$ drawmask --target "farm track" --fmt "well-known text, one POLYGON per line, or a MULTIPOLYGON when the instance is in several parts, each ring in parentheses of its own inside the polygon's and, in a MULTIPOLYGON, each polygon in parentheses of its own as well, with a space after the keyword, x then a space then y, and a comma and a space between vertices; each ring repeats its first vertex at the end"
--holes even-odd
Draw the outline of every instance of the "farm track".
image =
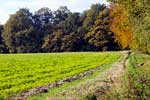
POLYGON ((121 62, 119 62, 115 63, 112 67, 113 68, 109 70, 106 74, 107 79, 104 81, 106 83, 102 86, 103 92, 100 92, 96 93, 97 97, 97 100, 103 100, 103 97, 106 93, 115 89, 115 90, 119 89, 117 88, 120 87, 122 83, 122 76, 124 75, 126 67, 127 67, 129 63, 129 59, 130 53, 129 51, 125 52, 124 51, 124 56, 121 62))
POLYGON ((55 96, 51 97, 47 97, 47 100, 79 100, 82 98, 80 97, 85 97, 89 95, 90 94, 95 95, 97 99, 98 100, 103 100, 103 96, 109 91, 110 91, 115 88, 119 85, 121 84, 121 76, 124 74, 125 70, 126 67, 128 63, 128 59, 130 54, 130 52, 126 51, 127 52, 122 52, 124 56, 122 58, 120 62, 117 62, 113 64, 111 68, 104 72, 103 72, 98 76, 94 79, 88 80, 86 82, 82 83, 81 82, 78 86, 72 87, 59 93, 55 96), (74 92, 71 92, 72 91, 74 92))

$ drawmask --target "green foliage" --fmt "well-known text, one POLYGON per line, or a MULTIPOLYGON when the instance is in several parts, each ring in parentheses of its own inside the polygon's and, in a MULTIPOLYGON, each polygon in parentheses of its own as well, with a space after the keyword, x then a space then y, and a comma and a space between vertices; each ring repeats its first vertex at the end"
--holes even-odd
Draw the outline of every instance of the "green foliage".
POLYGON ((150 6, 150 1, 148 0, 137 0, 134 8, 130 11, 131 13, 131 15, 130 15, 133 21, 135 29, 135 34, 134 39, 136 47, 135 48, 139 49, 141 51, 148 53, 150 53, 150 24, 149 26, 150 22, 150 16, 149 18, 150 10, 149 4, 150 6))
POLYGON ((0 98, 2 99, 7 98, 13 95, 16 95, 21 92, 32 88, 41 86, 50 83, 60 80, 64 78, 72 76, 86 71, 92 68, 103 65, 104 64, 110 64, 112 63, 120 57, 120 53, 112 53, 106 52, 108 53, 64 53, 58 54, 60 53, 44 54, 17 54, 3 55, 5 54, 0 55, 0 98))
POLYGON ((60 8, 54 12, 54 17, 55 15, 53 22, 54 20, 54 23, 58 24, 66 19, 69 15, 71 13, 69 9, 65 6, 60 6, 62 7, 58 7, 60 8))
POLYGON ((54 33, 50 34, 49 35, 45 37, 44 42, 44 44, 42 46, 43 51, 48 52, 46 51, 51 52, 60 52, 61 50, 60 49, 62 41, 63 36, 63 32, 60 30, 56 31, 54 33))
POLYGON ((123 0, 125 1, 119 0, 109 0, 123 6, 125 8, 129 15, 128 18, 129 16, 130 25, 133 27, 131 27, 133 30, 133 43, 132 47, 133 49, 137 49, 141 51, 146 53, 150 53, 150 42, 149 44, 150 40, 150 19, 149 15, 150 13, 150 9, 149 4, 150 6, 150 1, 148 0, 123 0))
POLYGON ((83 26, 88 28, 92 27, 90 26, 93 25, 96 18, 100 11, 106 8, 107 7, 103 4, 104 5, 98 4, 93 4, 92 6, 91 4, 91 8, 85 12, 85 15, 86 17, 83 23, 83 26))
POLYGON ((115 50, 116 47, 114 39, 113 34, 110 30, 109 23, 110 23, 109 16, 109 9, 105 8, 105 9, 99 12, 98 17, 97 15, 93 25, 91 27, 85 38, 87 39, 90 44, 95 46, 97 50, 103 50, 101 51, 111 50, 115 50))
POLYGON ((90 9, 82 13, 73 13, 65 6, 60 7, 60 8, 53 12, 50 8, 44 7, 40 9, 33 14, 29 10, 24 8, 19 10, 14 14, 12 14, 4 26, 4 30, 2 33, 2 39, 0 38, 0 43, 3 39, 3 41, 5 45, 0 47, 8 47, 9 52, 12 53, 22 53, 49 52, 82 51, 93 51, 118 50, 118 46, 114 41, 114 36, 110 30, 109 23, 109 11, 107 7, 103 4, 93 4, 90 9))
POLYGON ((72 51, 79 51, 83 50, 82 47, 83 49, 82 45, 83 46, 85 41, 83 39, 85 30, 82 26, 82 24, 83 20, 80 18, 79 13, 72 13, 68 16, 69 17, 64 20, 66 21, 62 21, 58 26, 57 30, 56 30, 51 34, 49 34, 45 37, 44 42, 42 46, 43 51, 54 52, 72 51))
POLYGON ((12 53, 16 53, 33 52, 37 52, 38 48, 39 49, 38 45, 39 45, 40 40, 37 39, 41 36, 39 35, 35 27, 34 26, 32 18, 32 14, 30 13, 28 9, 20 9, 20 10, 16 12, 17 13, 13 15, 12 14, 10 18, 4 26, 4 31, 2 35, 3 38, 5 42, 9 49, 9 52, 12 53))

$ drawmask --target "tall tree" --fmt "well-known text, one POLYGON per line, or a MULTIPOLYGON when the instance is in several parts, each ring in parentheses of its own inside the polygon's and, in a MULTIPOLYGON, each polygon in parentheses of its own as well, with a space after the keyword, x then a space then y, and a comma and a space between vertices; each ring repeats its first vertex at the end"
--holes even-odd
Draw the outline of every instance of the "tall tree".
POLYGON ((83 26, 89 28, 90 28, 91 25, 93 25, 97 15, 100 13, 98 12, 102 10, 107 7, 103 4, 94 4, 90 6, 92 7, 91 8, 89 10, 85 11, 85 15, 86 17, 83 23, 83 26))
POLYGON ((37 52, 39 49, 39 44, 40 44, 39 42, 41 41, 38 40, 40 36, 40 34, 37 34, 39 33, 35 31, 37 30, 34 26, 34 21, 32 17, 32 15, 29 11, 28 9, 20 9, 20 10, 15 13, 16 14, 11 15, 8 21, 7 22, 4 26, 4 31, 2 35, 3 38, 5 42, 9 49, 9 52, 12 53, 16 53, 33 52, 37 52))
POLYGON ((65 21, 60 22, 58 25, 57 30, 52 33, 54 34, 49 34, 45 39, 45 41, 42 47, 44 50, 44 51, 46 50, 50 52, 68 51, 76 51, 80 49, 78 47, 77 49, 77 44, 80 45, 82 44, 79 44, 80 40, 80 34, 78 32, 78 26, 79 28, 82 24, 82 20, 80 20, 80 18, 79 13, 72 13, 68 16, 69 17, 65 19, 65 21))
POLYGON ((105 10, 99 11, 99 13, 95 21, 93 26, 91 26, 90 31, 87 33, 86 38, 90 44, 94 46, 95 48, 95 50, 104 50, 102 51, 109 50, 114 50, 116 47, 114 40, 114 38, 113 34, 110 30, 109 23, 110 23, 109 14, 109 9, 107 8, 103 9, 105 10))
POLYGON ((50 33, 49 35, 45 37, 44 42, 44 44, 42 46, 43 51, 46 52, 61 52, 61 48, 60 50, 61 47, 63 35, 63 32, 60 30, 56 30, 58 31, 54 31, 51 35, 50 33))
POLYGON ((150 46, 150 19, 149 15, 150 13, 150 9, 149 4, 150 6, 150 1, 148 0, 123 0, 125 1, 119 0, 109 0, 116 3, 117 4, 122 6, 126 10, 129 15, 128 16, 130 22, 130 26, 133 31, 133 40, 132 44, 133 42, 132 48, 134 49, 138 49, 143 52, 148 53, 150 53, 150 48, 149 50, 150 46))
POLYGON ((127 49, 131 48, 133 36, 132 27, 129 22, 128 16, 128 12, 126 11, 125 10, 121 5, 113 4, 110 7, 110 16, 111 20, 110 27, 111 31, 113 31, 115 36, 115 39, 121 47, 123 49, 127 49))
POLYGON ((56 24, 58 24, 66 19, 69 15, 71 13, 69 9, 65 6, 61 6, 59 9, 54 12, 54 17, 53 22, 56 24))
POLYGON ((54 19, 54 15, 52 11, 48 8, 46 7, 44 7, 35 12, 34 16, 33 14, 34 22, 35 26, 36 24, 36 28, 39 34, 40 32, 41 36, 39 39, 40 42, 41 40, 41 47, 44 41, 44 36, 45 38, 48 34, 52 34, 55 27, 55 25, 53 21, 54 19))
POLYGON ((62 40, 63 40, 62 43, 61 50, 64 51, 80 51, 80 48, 77 47, 82 44, 78 44, 81 43, 81 38, 80 38, 82 34, 83 33, 79 33, 78 28, 82 26, 82 24, 83 20, 80 18, 80 14, 78 13, 71 13, 68 17, 63 23, 64 27, 63 25, 62 29, 64 33, 64 36, 62 40))
POLYGON ((34 18, 36 19, 35 22, 36 23, 40 25, 44 25, 48 23, 52 23, 53 17, 54 19, 53 13, 49 8, 45 7, 42 8, 35 12, 34 18), (38 22, 40 23, 37 23, 38 22))

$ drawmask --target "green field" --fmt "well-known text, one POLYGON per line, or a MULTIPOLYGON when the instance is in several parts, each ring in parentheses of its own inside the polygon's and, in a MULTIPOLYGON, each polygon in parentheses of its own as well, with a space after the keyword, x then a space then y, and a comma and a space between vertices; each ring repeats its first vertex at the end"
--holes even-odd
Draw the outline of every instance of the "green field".
POLYGON ((66 77, 69 77, 80 73, 95 67, 110 64, 116 61, 121 57, 121 53, 111 52, 102 53, 94 52, 81 53, 83 52, 79 53, 61 53, 41 54, 7 54, 9 55, 1 54, 0 57, 0 99, 5 99, 11 96, 14 96, 23 91, 36 87, 44 85, 57 81, 66 77))

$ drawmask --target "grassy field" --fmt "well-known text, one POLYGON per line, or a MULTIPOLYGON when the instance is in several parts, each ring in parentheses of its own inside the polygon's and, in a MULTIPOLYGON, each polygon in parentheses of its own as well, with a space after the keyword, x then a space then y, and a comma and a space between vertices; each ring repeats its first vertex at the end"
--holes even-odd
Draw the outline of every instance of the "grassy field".
POLYGON ((112 52, 100 53, 92 52, 88 52, 90 53, 61 53, 41 54, 11 54, 7 55, 3 54, 0 55, 0 99, 5 99, 11 96, 14 96, 23 91, 36 87, 40 86, 57 81, 63 79, 63 78, 72 76, 80 73, 95 67, 113 63, 119 59, 121 55, 121 53, 112 52))
POLYGON ((132 54, 130 57, 130 61, 129 65, 127 69, 126 80, 125 78, 126 82, 126 85, 125 85, 127 88, 126 92, 127 91, 128 91, 126 95, 128 98, 126 99, 135 100, 149 100, 150 98, 150 57, 149 55, 137 54, 132 54))
POLYGON ((150 55, 139 54, 135 53, 136 54, 131 54, 129 58, 129 65, 127 66, 125 75, 122 78, 122 85, 120 87, 116 87, 118 88, 118 90, 114 89, 116 91, 111 91, 105 96, 105 100, 110 99, 108 98, 112 98, 112 100, 143 100, 149 100, 150 98, 150 55))

